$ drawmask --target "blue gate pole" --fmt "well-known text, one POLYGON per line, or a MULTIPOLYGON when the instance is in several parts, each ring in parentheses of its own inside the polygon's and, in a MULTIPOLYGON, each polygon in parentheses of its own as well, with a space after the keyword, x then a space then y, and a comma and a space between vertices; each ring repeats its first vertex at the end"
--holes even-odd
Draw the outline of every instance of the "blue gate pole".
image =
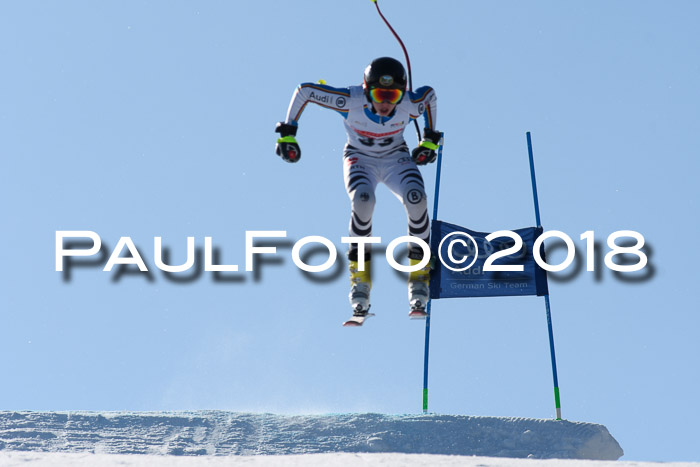
MULTIPOLYGON (((428 377, 429 355, 430 326, 431 314, 431 306, 432 300, 429 299, 426 307, 427 317, 426 315, 425 338, 424 363, 423 401, 423 413, 428 414, 428 377)), ((441 137, 440 146, 438 150, 435 189, 433 215, 432 220, 435 221, 438 215, 439 195, 442 159, 442 154, 444 142, 444 133, 441 133, 441 137)))
MULTIPOLYGON (((556 420, 562 420, 561 411, 560 394, 558 381, 556 360, 551 313, 549 295, 548 293, 544 297, 549 338, 550 352, 553 377, 556 414, 556 420)), ((526 132, 530 167, 533 195, 537 227, 541 227, 541 223, 538 198, 533 154, 531 136, 530 132, 526 132)))

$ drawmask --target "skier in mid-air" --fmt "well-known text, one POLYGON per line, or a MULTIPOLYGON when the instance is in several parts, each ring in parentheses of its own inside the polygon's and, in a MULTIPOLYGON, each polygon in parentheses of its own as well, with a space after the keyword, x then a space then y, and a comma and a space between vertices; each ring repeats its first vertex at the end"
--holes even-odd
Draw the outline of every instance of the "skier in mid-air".
MULTIPOLYGON (((413 92, 406 90, 407 78, 403 65, 391 57, 376 58, 365 70, 363 85, 337 88, 323 84, 303 83, 297 87, 290 103, 285 121, 278 123, 275 131, 280 134, 275 151, 285 161, 294 163, 299 161, 302 152, 295 138, 301 113, 309 102, 334 110, 343 116, 347 137, 343 158, 343 167, 345 186, 351 201, 350 237, 371 236, 372 216, 375 204, 375 189, 378 183, 384 183, 400 200, 405 208, 408 220, 408 234, 428 242, 430 233, 427 202, 423 179, 417 166, 434 162, 441 134, 435 130, 436 108, 436 96, 432 87, 424 86, 413 92), (404 128, 423 114, 425 125, 422 141, 411 153, 403 137, 404 128)), ((370 304, 371 279, 370 275, 371 251, 366 250, 364 271, 358 261, 358 244, 351 244, 348 253, 351 287, 349 297, 354 317, 345 325, 360 325, 368 315, 370 304)), ((409 274, 408 291, 411 317, 424 317, 429 295, 430 265, 409 274)), ((423 260, 423 250, 412 242, 409 251, 409 265, 414 266, 423 260)))

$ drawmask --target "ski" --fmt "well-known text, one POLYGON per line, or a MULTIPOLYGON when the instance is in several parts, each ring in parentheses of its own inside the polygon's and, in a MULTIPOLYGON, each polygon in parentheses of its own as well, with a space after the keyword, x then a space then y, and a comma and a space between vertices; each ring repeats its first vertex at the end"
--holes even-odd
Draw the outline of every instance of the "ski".
POLYGON ((374 316, 374 313, 368 313, 364 315, 354 315, 348 320, 343 323, 344 328, 345 327, 357 327, 362 326, 365 320, 370 317, 374 316))

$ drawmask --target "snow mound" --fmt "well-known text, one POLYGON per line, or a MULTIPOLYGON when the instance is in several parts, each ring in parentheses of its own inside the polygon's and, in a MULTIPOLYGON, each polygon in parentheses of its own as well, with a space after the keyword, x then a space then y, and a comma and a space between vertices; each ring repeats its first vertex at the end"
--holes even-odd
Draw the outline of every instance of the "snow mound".
POLYGON ((516 458, 617 460, 624 454, 618 443, 603 425, 578 422, 517 418, 479 417, 443 415, 384 415, 380 414, 284 415, 237 413, 218 411, 192 412, 0 412, 0 449, 16 451, 115 454, 206 455, 279 455, 333 453, 388 453, 433 454, 516 458))

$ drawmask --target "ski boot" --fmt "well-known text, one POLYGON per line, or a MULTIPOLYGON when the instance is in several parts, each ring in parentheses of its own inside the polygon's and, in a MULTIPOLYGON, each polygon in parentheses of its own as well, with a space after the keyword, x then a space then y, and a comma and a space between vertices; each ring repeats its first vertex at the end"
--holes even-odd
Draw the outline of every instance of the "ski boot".
POLYGON ((359 266, 357 261, 351 261, 349 265, 351 288, 349 295, 350 304, 353 310, 353 317, 344 323, 344 326, 361 326, 366 318, 373 316, 375 314, 369 313, 370 303, 369 304, 371 287, 370 268, 370 262, 365 261, 365 271, 359 271, 359 266))
POLYGON ((350 260, 349 264, 351 288, 349 296, 349 301, 354 312, 367 314, 370 307, 370 293, 371 289, 370 266, 369 261, 366 261, 364 271, 360 271, 358 262, 350 260))
MULTIPOLYGON (((413 319, 421 319, 427 316, 426 308, 429 298, 430 262, 425 267, 409 274, 408 285, 408 293, 410 309, 409 313, 409 317, 413 319)), ((409 258, 409 262, 410 266, 416 266, 421 260, 409 258)))

